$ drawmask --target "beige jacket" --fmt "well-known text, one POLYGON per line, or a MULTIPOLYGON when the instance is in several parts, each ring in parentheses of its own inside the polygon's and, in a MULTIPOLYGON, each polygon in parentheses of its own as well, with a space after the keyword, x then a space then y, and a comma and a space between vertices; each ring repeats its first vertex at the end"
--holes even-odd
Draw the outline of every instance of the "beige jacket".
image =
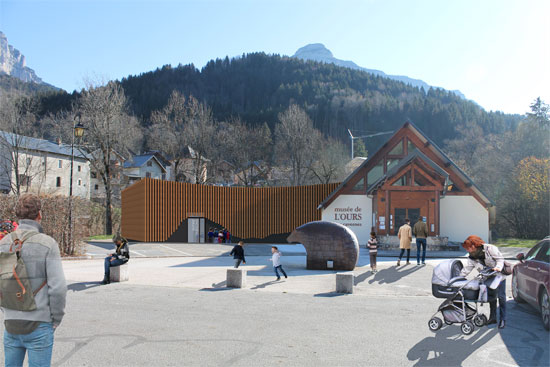
POLYGON ((405 224, 399 228, 398 237, 400 240, 400 248, 405 249, 410 249, 411 247, 412 235, 412 231, 410 226, 411 225, 405 224))

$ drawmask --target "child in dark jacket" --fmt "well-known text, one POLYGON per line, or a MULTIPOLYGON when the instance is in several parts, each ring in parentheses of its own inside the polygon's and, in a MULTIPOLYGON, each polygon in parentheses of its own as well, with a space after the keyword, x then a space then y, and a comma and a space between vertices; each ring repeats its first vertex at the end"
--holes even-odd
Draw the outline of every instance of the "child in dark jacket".
POLYGON ((372 272, 375 273, 377 272, 377 267, 376 262, 378 245, 378 241, 376 237, 376 234, 373 230, 370 234, 371 238, 368 240, 367 247, 369 250, 370 260, 370 264, 372 272))

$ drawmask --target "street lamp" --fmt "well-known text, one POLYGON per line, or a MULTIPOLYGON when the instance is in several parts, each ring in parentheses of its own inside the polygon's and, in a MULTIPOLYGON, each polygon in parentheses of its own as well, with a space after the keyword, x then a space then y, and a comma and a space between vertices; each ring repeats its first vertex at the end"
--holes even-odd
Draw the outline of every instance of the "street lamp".
POLYGON ((79 113, 76 117, 73 123, 73 128, 71 148, 71 158, 69 190, 69 240, 66 246, 65 253, 72 252, 73 227, 72 222, 72 205, 73 183, 73 178, 74 156, 74 147, 75 137, 80 139, 84 134, 85 128, 81 121, 81 114, 79 113), (79 118, 77 123, 76 118, 79 118))
POLYGON ((351 132, 349 128, 348 131, 348 132, 350 136, 351 144, 351 159, 355 158, 354 157, 354 140, 357 139, 372 137, 381 135, 393 133, 393 131, 382 132, 366 135, 354 137, 351 132))

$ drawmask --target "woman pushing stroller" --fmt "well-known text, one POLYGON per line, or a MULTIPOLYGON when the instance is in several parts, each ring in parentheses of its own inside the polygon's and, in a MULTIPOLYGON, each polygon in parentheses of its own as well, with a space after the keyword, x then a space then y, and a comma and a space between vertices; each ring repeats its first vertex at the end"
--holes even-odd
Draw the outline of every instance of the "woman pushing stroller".
MULTIPOLYGON (((504 257, 496 246, 484 243, 482 239, 475 235, 470 235, 464 242, 462 246, 469 254, 466 265, 462 270, 461 275, 465 277, 475 268, 479 266, 487 267, 498 273, 496 275, 488 279, 486 283, 489 292, 493 292, 497 293, 499 307, 500 319, 498 326, 501 329, 505 327, 506 313, 506 278, 501 272, 504 266, 504 257)), ((497 299, 489 300, 490 308, 490 314, 488 324, 497 324, 496 314, 497 304, 497 299)))

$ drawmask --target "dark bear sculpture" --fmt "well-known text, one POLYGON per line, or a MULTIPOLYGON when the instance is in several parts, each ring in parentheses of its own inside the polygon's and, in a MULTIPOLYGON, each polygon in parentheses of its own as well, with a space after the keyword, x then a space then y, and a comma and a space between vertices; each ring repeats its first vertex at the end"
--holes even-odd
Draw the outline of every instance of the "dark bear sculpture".
POLYGON ((305 247, 307 254, 307 269, 316 270, 329 270, 328 261, 333 261, 333 270, 353 270, 357 264, 359 256, 359 245, 356 235, 348 228, 340 224, 326 221, 313 221, 305 224, 295 229, 286 240, 290 243, 300 243, 305 247))

